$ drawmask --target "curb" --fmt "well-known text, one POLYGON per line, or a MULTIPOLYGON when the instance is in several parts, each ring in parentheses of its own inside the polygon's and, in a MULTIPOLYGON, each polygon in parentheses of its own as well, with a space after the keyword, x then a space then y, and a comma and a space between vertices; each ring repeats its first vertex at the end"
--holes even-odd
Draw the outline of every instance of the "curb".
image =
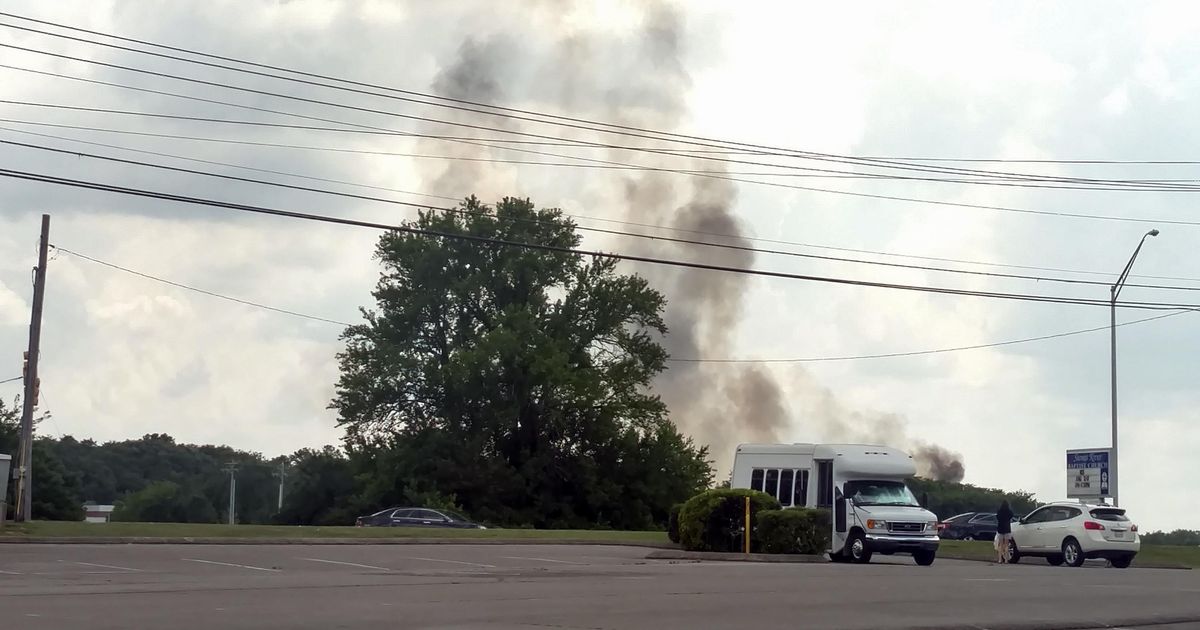
POLYGON ((772 563, 829 563, 828 559, 823 555, 778 554, 713 552, 695 552, 675 550, 661 550, 648 553, 645 559, 660 560, 682 560, 735 561, 772 563))
POLYGON ((371 545, 578 545, 632 547, 658 549, 675 549, 670 545, 650 542, 578 539, 541 539, 463 538, 250 538, 225 537, 0 537, 0 544, 117 545, 141 544, 146 545, 371 545))

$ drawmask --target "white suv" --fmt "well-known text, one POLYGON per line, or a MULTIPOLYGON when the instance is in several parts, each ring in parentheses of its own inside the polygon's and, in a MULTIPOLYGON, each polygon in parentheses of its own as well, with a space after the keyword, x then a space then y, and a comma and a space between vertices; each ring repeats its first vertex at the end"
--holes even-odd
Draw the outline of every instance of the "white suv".
POLYGON ((1106 505, 1094 505, 1077 502, 1056 502, 1037 509, 1013 525, 1010 546, 1010 562, 1018 562, 1022 556, 1042 556, 1054 567, 1064 563, 1074 567, 1081 566, 1086 559, 1099 558, 1107 559, 1113 567, 1127 568, 1140 549, 1140 541, 1137 527, 1125 515, 1124 509, 1106 505))

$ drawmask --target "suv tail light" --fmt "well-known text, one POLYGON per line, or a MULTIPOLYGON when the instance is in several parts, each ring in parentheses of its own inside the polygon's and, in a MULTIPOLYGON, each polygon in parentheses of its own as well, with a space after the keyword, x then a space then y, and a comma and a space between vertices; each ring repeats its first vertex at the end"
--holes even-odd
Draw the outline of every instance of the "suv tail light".
POLYGON ((1092 521, 1084 521, 1084 530, 1105 530, 1105 528, 1102 524, 1092 521))
POLYGON ((1131 531, 1136 533, 1137 531, 1138 533, 1138 526, 1135 524, 1131 526, 1131 531))

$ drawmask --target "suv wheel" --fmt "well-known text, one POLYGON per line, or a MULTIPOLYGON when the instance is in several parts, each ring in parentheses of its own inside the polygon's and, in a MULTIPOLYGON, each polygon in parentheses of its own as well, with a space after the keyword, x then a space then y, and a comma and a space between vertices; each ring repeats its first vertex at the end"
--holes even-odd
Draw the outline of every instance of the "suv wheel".
POLYGON ((1067 565, 1073 567, 1078 567, 1082 566, 1085 560, 1083 551, 1079 543, 1073 538, 1067 538, 1062 545, 1062 557, 1067 565))
POLYGON ((1128 568, 1135 557, 1132 555, 1111 558, 1110 563, 1112 567, 1121 569, 1128 568))
POLYGON ((1022 557, 1014 540, 1010 538, 1008 545, 1008 557, 1007 562, 1013 564, 1019 563, 1022 557))
POLYGON ((1046 557, 1046 562, 1052 566, 1060 566, 1064 563, 1064 559, 1063 555, 1054 554, 1046 557))

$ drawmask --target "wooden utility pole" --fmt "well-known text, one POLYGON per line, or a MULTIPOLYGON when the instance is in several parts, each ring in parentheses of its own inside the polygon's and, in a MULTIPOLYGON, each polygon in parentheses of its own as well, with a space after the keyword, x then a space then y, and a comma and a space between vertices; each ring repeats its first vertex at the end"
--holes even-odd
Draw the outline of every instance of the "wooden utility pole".
POLYGON ((43 309, 48 254, 50 215, 42 214, 38 259, 38 264, 35 270, 33 298, 26 368, 24 374, 24 395, 20 429, 21 433, 20 464, 18 469, 17 500, 16 520, 27 522, 31 520, 32 478, 33 416, 37 402, 39 385, 38 368, 40 345, 41 324, 43 309))

